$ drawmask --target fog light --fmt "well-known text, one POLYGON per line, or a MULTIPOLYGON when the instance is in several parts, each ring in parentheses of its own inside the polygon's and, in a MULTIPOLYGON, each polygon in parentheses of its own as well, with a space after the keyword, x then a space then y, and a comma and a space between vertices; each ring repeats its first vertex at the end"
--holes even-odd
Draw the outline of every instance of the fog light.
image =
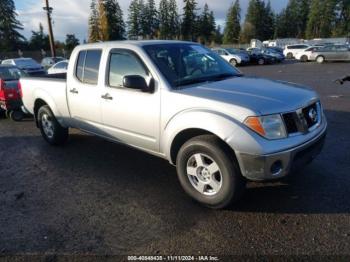
POLYGON ((270 171, 274 176, 278 175, 282 172, 283 166, 281 161, 279 160, 277 161, 275 161, 271 166, 270 171))

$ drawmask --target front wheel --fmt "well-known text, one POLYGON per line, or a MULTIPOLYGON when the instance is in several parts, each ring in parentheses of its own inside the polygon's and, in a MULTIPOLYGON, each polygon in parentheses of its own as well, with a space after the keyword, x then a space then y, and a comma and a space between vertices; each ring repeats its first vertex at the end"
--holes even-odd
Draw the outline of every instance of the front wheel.
POLYGON ((177 173, 181 184, 186 193, 199 202, 211 208, 217 209, 226 207, 232 203, 239 199, 245 188, 245 181, 241 174, 235 159, 222 141, 214 136, 210 135, 202 135, 194 138, 185 143, 181 148, 177 156, 177 173))
POLYGON ((316 58, 316 62, 320 64, 324 63, 325 59, 323 56, 319 56, 316 58))
POLYGON ((237 63, 236 59, 232 59, 231 58, 230 63, 233 67, 236 67, 238 63, 237 63))
POLYGON ((259 58, 261 59, 258 59, 258 65, 264 65, 265 64, 265 60, 263 58, 259 58))
POLYGON ((45 105, 40 108, 38 112, 37 119, 40 130, 43 137, 49 144, 54 145, 61 145, 65 143, 67 141, 68 137, 68 128, 65 128, 61 126, 57 120, 49 107, 45 105))

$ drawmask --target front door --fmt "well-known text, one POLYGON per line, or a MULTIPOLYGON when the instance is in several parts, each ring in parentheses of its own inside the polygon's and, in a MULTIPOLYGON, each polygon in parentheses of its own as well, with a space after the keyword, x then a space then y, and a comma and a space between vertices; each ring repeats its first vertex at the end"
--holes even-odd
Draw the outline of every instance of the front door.
POLYGON ((116 49, 111 51, 107 69, 105 90, 102 97, 102 117, 105 131, 110 137, 118 140, 124 143, 152 151, 159 152, 159 136, 160 114, 160 89, 155 87, 155 93, 146 93, 136 89, 128 89, 123 86, 123 78, 127 75, 138 75, 144 77, 149 84, 153 78, 144 64, 135 53, 129 50, 121 49, 116 49))

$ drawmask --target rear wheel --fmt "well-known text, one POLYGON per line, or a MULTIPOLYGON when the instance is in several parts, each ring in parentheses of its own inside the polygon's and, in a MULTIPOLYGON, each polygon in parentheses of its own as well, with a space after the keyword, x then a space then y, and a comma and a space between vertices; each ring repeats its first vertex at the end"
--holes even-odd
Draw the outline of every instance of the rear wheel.
POLYGON ((293 55, 290 51, 288 54, 287 52, 287 57, 288 59, 292 59, 293 57, 293 55))
POLYGON ((316 58, 316 62, 320 64, 324 63, 325 59, 323 56, 319 56, 316 58))
POLYGON ((68 128, 65 128, 61 126, 55 117, 50 108, 46 105, 44 106, 43 106, 39 109, 37 118, 39 127, 42 135, 43 137, 49 144, 54 145, 61 145, 65 143, 67 141, 68 137, 68 128))
POLYGON ((308 57, 306 55, 302 55, 304 56, 301 56, 300 60, 303 62, 307 62, 308 61, 308 57))
POLYGON ((24 113, 22 111, 18 110, 13 110, 15 111, 11 111, 9 114, 10 119, 14 121, 19 121, 23 120, 24 116, 24 113))
POLYGON ((194 138, 185 143, 181 148, 177 157, 177 172, 180 182, 186 193, 199 202, 211 208, 217 209, 226 207, 238 199, 244 191, 245 187, 245 181, 241 174, 237 164, 234 158, 226 148, 222 141, 214 136, 210 135, 202 135, 194 138))

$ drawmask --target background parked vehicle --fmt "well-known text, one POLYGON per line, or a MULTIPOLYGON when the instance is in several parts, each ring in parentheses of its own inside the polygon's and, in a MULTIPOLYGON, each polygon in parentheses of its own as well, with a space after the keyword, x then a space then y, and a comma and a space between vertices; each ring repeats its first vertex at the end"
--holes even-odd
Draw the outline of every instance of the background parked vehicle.
POLYGON ((263 65, 266 64, 271 64, 276 63, 276 58, 270 55, 262 53, 261 49, 255 48, 251 48, 247 49, 250 56, 250 62, 253 64, 263 65))
POLYGON ((45 69, 46 67, 46 69, 51 67, 55 64, 61 61, 66 60, 65 58, 61 57, 46 57, 42 59, 41 64, 45 69))
POLYGON ((233 48, 213 48, 212 50, 216 53, 218 54, 232 65, 235 66, 249 63, 250 59, 249 56, 233 48))
POLYGON ((42 75, 46 74, 46 71, 43 66, 42 66, 33 59, 31 58, 17 58, 15 59, 9 59, 2 61, 2 64, 7 65, 12 65, 17 67, 29 75, 42 75))
POLYGON ((294 58, 296 54, 302 50, 304 50, 309 47, 309 45, 303 44, 297 44, 295 45, 287 45, 284 50, 283 53, 286 58, 290 59, 294 58))
POLYGON ((315 61, 318 63, 323 63, 327 61, 350 61, 350 49, 348 45, 330 45, 319 49, 311 54, 310 56, 310 60, 315 61))
POLYGON ((0 65, 0 113, 6 113, 6 116, 11 118, 12 120, 19 121, 24 118, 24 114, 21 108, 22 108, 21 91, 21 87, 18 79, 22 76, 21 71, 17 68, 13 66, 9 65, 0 65))
POLYGON ((276 60, 276 62, 281 62, 285 60, 285 56, 281 53, 278 52, 273 49, 267 48, 265 48, 261 50, 262 54, 264 54, 275 58, 276 60))
POLYGON ((302 62, 306 62, 311 60, 311 57, 312 53, 322 48, 322 46, 313 46, 309 47, 296 53, 294 58, 302 62))
POLYGON ((266 47, 266 49, 272 50, 279 53, 283 54, 283 48, 277 47, 266 47))
POLYGON ((51 67, 48 69, 47 73, 50 74, 58 74, 65 73, 67 72, 68 64, 69 61, 67 60, 63 60, 65 61, 61 61, 55 64, 51 67))

